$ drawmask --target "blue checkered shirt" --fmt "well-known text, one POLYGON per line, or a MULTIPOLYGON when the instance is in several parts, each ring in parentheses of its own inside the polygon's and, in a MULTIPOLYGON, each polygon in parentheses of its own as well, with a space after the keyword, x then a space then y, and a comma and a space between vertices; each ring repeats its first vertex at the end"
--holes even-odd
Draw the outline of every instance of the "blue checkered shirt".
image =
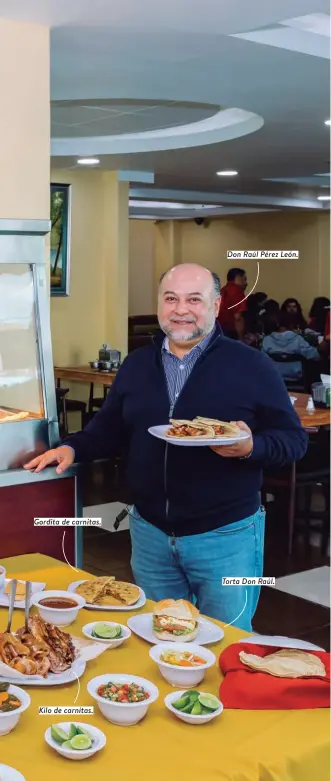
POLYGON ((173 408, 179 395, 183 388, 195 364, 203 352, 209 345, 215 333, 215 328, 213 331, 204 338, 200 343, 195 346, 186 354, 180 359, 170 351, 168 337, 165 337, 162 347, 162 361, 167 383, 168 392, 171 406, 173 408))

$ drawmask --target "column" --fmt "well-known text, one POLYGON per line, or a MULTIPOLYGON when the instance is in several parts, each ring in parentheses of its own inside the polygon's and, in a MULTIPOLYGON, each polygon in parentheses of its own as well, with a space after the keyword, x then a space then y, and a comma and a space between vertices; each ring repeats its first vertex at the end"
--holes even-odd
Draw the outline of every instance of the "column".
POLYGON ((103 190, 103 246, 104 290, 99 292, 103 299, 104 315, 104 340, 109 342, 112 348, 120 350, 123 358, 127 353, 128 325, 128 296, 129 282, 128 278, 129 266, 129 183, 119 181, 117 172, 104 172, 102 176, 103 190))
POLYGON ((0 102, 1 106, 0 131, 0 219, 8 218, 31 219, 48 219, 50 199, 50 95, 49 30, 44 26, 0 19, 0 102))
POLYGON ((181 262, 180 229, 180 221, 169 220, 157 223, 155 226, 155 241, 154 268, 155 307, 157 302, 157 292, 159 280, 161 275, 173 266, 181 262))

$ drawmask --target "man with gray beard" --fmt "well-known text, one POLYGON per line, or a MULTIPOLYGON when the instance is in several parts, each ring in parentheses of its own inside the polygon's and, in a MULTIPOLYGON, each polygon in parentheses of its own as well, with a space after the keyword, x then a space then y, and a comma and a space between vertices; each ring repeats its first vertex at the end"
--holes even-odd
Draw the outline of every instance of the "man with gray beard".
POLYGON ((150 599, 182 598, 196 602, 203 613, 250 631, 259 593, 258 587, 246 588, 222 585, 222 577, 262 576, 265 510, 259 505, 263 466, 277 468, 297 460, 306 453, 307 437, 292 406, 283 382, 270 359, 238 342, 225 338, 216 320, 220 305, 220 279, 198 264, 182 264, 169 270, 160 280, 158 300, 158 315, 161 332, 150 346, 136 350, 126 358, 101 410, 83 431, 69 438, 67 443, 32 460, 25 468, 39 471, 51 463, 58 463, 57 471, 63 473, 73 462, 115 457, 121 451, 126 450, 128 484, 134 503, 130 515, 130 529, 132 544, 132 567, 135 579, 150 599), (170 418, 192 420, 198 416, 234 422, 249 436, 233 444, 216 447, 178 447, 149 435, 148 428, 167 423, 170 418))

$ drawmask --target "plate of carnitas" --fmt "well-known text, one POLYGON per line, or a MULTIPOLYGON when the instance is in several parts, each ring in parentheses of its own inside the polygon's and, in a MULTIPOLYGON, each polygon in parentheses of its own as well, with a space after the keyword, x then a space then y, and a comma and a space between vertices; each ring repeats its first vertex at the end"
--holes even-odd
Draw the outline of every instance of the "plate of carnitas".
POLYGON ((88 580, 78 580, 70 584, 68 588, 69 592, 74 593, 82 597, 86 600, 86 607, 94 610, 129 611, 138 609, 146 603, 146 599, 144 591, 134 584, 116 580, 114 576, 104 576, 88 580))
MULTIPOLYGON (((25 622, 17 631, 11 632, 11 625, 15 601, 16 581, 12 580, 8 621, 5 631, 0 632, 0 683, 4 681, 10 684, 16 684, 34 686, 52 686, 68 683, 76 680, 83 674, 87 662, 97 657, 107 649, 106 645, 89 641, 82 638, 76 638, 61 629, 54 623, 47 622, 39 615, 29 615, 31 595, 31 582, 26 582, 25 622)), ((54 622, 58 611, 54 610, 54 622)))
POLYGON ((191 642, 196 641, 200 646, 219 642, 224 636, 224 631, 216 624, 200 615, 198 609, 188 601, 184 600, 165 599, 155 604, 153 613, 146 613, 132 617, 128 620, 127 624, 132 631, 143 639, 152 644, 166 641, 179 642, 191 642))
POLYGON ((250 434, 240 429, 235 422, 226 422, 215 419, 198 417, 193 420, 180 420, 170 419, 169 423, 165 425, 159 425, 151 427, 148 430, 151 435, 173 445, 182 446, 215 446, 228 445, 249 438, 250 434))

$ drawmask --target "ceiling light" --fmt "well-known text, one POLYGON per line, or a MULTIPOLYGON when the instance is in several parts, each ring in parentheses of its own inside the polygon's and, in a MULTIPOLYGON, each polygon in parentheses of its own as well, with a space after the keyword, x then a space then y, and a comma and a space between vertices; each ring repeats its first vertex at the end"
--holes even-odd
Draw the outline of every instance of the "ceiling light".
POLYGON ((330 126, 331 124, 331 119, 329 119, 325 121, 325 125, 326 125, 330 126))
POLYGON ((331 200, 331 196, 330 195, 328 196, 318 196, 317 200, 322 201, 329 201, 331 200))
POLYGON ((233 176, 238 175, 238 172, 235 170, 225 170, 221 171, 218 171, 217 174, 219 176, 233 176))
POLYGON ((129 206, 136 208, 149 208, 172 209, 190 210, 215 209, 222 208, 222 205, 202 204, 198 204, 178 202, 162 201, 151 201, 145 200, 129 199, 129 206))
POLYGON ((90 158, 81 158, 77 160, 77 163, 80 165, 92 166, 97 165, 101 162, 100 161, 98 158, 94 158, 92 157, 90 158))

